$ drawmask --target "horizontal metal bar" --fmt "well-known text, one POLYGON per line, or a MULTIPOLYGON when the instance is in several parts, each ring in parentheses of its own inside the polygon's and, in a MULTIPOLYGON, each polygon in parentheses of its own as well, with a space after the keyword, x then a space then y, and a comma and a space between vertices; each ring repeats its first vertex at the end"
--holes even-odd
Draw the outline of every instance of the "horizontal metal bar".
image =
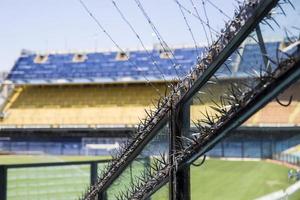
POLYGON ((135 131, 135 128, 131 128, 127 127, 129 128, 94 128, 82 129, 82 128, 75 130, 77 129, 69 128, 71 129, 65 128, 61 128, 44 129, 46 128, 41 129, 35 128, 36 129, 26 128, 0 128, 0 130, 1 136, 5 137, 18 138, 23 137, 36 139, 35 138, 43 139, 45 138, 70 137, 92 137, 90 138, 99 137, 110 137, 113 135, 116 137, 120 136, 125 137, 129 137, 130 134, 135 131))
POLYGON ((112 161, 109 159, 104 159, 106 160, 101 160, 83 161, 79 161, 61 162, 53 162, 37 163, 33 163, 15 164, 8 164, 0 165, 0 167, 2 166, 8 169, 9 168, 22 168, 39 167, 43 167, 60 166, 78 165, 88 165, 94 163, 106 163, 112 161))

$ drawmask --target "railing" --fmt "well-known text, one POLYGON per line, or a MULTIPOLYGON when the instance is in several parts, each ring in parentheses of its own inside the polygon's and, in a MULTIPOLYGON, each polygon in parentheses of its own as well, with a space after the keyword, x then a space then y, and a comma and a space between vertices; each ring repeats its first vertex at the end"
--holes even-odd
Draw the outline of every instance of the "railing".
POLYGON ((52 199, 74 199, 83 193, 87 185, 96 183, 99 169, 106 163, 111 161, 107 159, 105 160, 79 161, 65 162, 32 163, 30 164, 16 164, 0 165, 0 200, 29 199, 36 199, 49 197, 52 199))

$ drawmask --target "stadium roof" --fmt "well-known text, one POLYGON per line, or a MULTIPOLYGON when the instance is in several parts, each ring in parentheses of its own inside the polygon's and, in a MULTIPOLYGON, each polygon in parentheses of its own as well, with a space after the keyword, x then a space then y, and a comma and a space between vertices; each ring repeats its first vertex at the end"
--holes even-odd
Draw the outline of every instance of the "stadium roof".
MULTIPOLYGON (((115 51, 109 52, 77 53, 53 54, 47 54, 25 53, 21 55, 6 78, 16 84, 57 84, 80 83, 98 83, 145 82, 148 80, 152 82, 165 81, 171 81, 178 76, 183 76, 194 66, 198 56, 205 48, 194 49, 196 48, 177 48, 172 50, 172 53, 157 49, 153 49, 148 51, 128 51, 126 55, 115 51)), ((238 76, 244 75, 249 68, 255 66, 258 70, 263 61, 259 49, 259 44, 246 44, 244 49, 240 54, 244 56, 241 60, 235 52, 232 56, 230 60, 232 60, 226 65, 230 68, 230 72, 226 66, 221 67, 218 73, 221 77, 238 76)), ((281 42, 270 42, 265 44, 272 57, 272 52, 275 52, 281 42)))

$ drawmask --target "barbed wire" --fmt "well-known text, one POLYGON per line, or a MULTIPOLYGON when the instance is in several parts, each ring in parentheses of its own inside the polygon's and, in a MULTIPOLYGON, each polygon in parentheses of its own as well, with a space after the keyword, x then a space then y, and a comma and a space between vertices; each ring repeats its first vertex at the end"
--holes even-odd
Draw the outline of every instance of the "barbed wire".
MULTIPOLYGON (((202 1, 202 5, 204 13, 206 20, 207 25, 210 27, 209 19, 207 14, 206 7, 204 0, 200 0, 202 1)), ((212 43, 213 43, 213 38, 211 28, 209 28, 210 35, 212 43)))
POLYGON ((184 20, 190 34, 192 38, 197 54, 197 57, 199 57, 199 48, 196 41, 194 34, 190 25, 187 19, 185 14, 184 13, 182 8, 179 4, 178 0, 175 0, 175 1, 179 8, 182 16, 184 20))
POLYGON ((107 31, 104 27, 100 22, 89 9, 83 1, 84 0, 78 0, 80 4, 89 15, 94 21, 100 29, 110 40, 125 57, 126 57, 130 64, 136 68, 136 70, 141 72, 141 74, 148 84, 155 90, 158 95, 162 98, 165 96, 163 95, 162 95, 159 89, 147 78, 145 73, 139 69, 139 68, 136 64, 136 63, 131 61, 129 56, 127 54, 120 46, 112 37, 107 31))
POLYGON ((213 7, 216 9, 227 18, 230 20, 232 18, 228 15, 221 9, 215 4, 211 1, 210 0, 206 0, 211 6, 212 4, 212 8, 213 7))
MULTIPOLYGON (((206 26, 209 28, 207 29, 209 29, 216 34, 220 34, 221 33, 217 31, 217 30, 210 26, 210 24, 209 24, 199 16, 191 11, 183 5, 180 3, 179 2, 180 8, 181 6, 183 10, 197 19, 206 26)), ((174 1, 176 0, 172 0, 174 1)))
POLYGON ((134 0, 136 4, 142 13, 143 15, 146 19, 151 28, 154 32, 156 36, 159 41, 160 45, 163 49, 166 53, 167 52, 171 53, 172 57, 172 59, 168 54, 168 53, 166 54, 167 56, 171 61, 173 65, 173 69, 174 69, 177 76, 178 80, 180 80, 180 76, 176 67, 179 66, 181 66, 176 63, 176 59, 174 55, 174 54, 171 49, 163 38, 147 13, 143 6, 139 0, 134 0))
POLYGON ((132 25, 129 21, 125 16, 117 4, 114 0, 111 0, 112 3, 123 20, 128 26, 134 34, 138 40, 144 50, 147 54, 148 58, 149 56, 152 61, 152 64, 156 67, 157 71, 161 74, 162 79, 163 79, 166 86, 168 87, 171 86, 167 84, 167 80, 165 78, 164 74, 160 69, 160 68, 157 64, 157 63, 154 58, 152 54, 148 51, 145 45, 140 36, 132 25))
MULTIPOLYGON (((208 38, 207 32, 205 27, 203 21, 200 20, 201 25, 203 30, 204 31, 208 46, 210 46, 210 42, 208 38)), ((197 8, 193 0, 190 0, 190 4, 191 3, 193 8, 195 12, 199 19, 200 18, 201 18, 197 8)))

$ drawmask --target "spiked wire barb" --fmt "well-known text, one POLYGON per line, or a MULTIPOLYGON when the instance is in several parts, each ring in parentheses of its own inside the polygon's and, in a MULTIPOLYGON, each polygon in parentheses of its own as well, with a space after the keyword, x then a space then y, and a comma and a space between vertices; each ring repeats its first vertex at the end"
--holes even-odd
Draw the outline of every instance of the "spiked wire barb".
MULTIPOLYGON (((93 200, 99 192, 104 192, 110 183, 111 178, 115 175, 116 172, 126 168, 128 164, 130 155, 139 147, 147 136, 151 134, 156 125, 162 120, 167 117, 171 107, 171 102, 178 103, 185 95, 195 83, 203 74, 224 49, 232 40, 253 15, 259 6, 264 0, 248 0, 238 6, 238 8, 235 12, 234 19, 225 24, 225 28, 221 30, 220 34, 217 40, 213 42, 210 47, 206 49, 206 50, 198 60, 197 64, 194 67, 186 76, 170 89, 169 95, 164 97, 161 96, 156 105, 156 110, 151 110, 145 114, 147 114, 145 119, 141 120, 132 139, 124 145, 122 145, 116 156, 102 171, 96 183, 89 188, 82 198, 86 200, 93 200)), ((212 124, 215 128, 221 125, 216 122, 222 122, 221 119, 224 119, 225 114, 227 110, 222 107, 215 106, 214 109, 219 110, 221 114, 218 118, 212 117, 207 117, 204 123, 208 124, 208 126, 202 126, 200 122, 198 125, 200 131, 202 129, 201 138, 206 138, 210 132, 215 129, 208 129, 212 124)), ((239 96, 236 92, 240 93, 233 85, 231 89, 232 94, 226 97, 223 97, 223 102, 227 102, 231 104, 230 112, 232 112, 245 102, 240 99, 243 95, 239 96)), ((190 155, 193 151, 192 145, 190 148, 186 148, 181 156, 178 157, 178 161, 182 160, 185 156, 183 155, 190 155)), ((262 76, 260 82, 272 81, 273 77, 268 77, 262 76)), ((165 173, 173 166, 167 166, 165 173)), ((287 0, 283 0, 283 2, 287 2, 287 0)), ((203 140, 197 139, 199 142, 203 140)), ((204 115, 208 116, 206 112, 204 115)))
MULTIPOLYGON (((223 128, 234 122, 235 117, 241 114, 248 105, 255 102, 257 97, 273 86, 275 81, 286 74, 291 69, 300 66, 294 65, 300 61, 299 57, 291 57, 281 61, 277 66, 274 71, 262 73, 256 77, 256 84, 251 87, 245 87, 243 83, 239 86, 235 83, 230 85, 226 93, 220 96, 221 101, 211 108, 217 111, 217 117, 207 111, 203 113, 204 119, 194 122, 199 134, 188 137, 181 137, 183 146, 181 151, 176 153, 175 161, 172 165, 166 160, 164 155, 161 155, 159 159, 154 158, 153 165, 138 177, 137 176, 136 181, 126 192, 122 192, 115 197, 119 200, 123 200, 127 199, 136 200, 146 199, 168 181, 172 169, 178 169, 182 166, 198 152, 202 149, 214 138, 221 132, 223 128)), ((196 166, 202 165, 205 160, 205 155, 203 159, 199 164, 196 164, 196 166)))

